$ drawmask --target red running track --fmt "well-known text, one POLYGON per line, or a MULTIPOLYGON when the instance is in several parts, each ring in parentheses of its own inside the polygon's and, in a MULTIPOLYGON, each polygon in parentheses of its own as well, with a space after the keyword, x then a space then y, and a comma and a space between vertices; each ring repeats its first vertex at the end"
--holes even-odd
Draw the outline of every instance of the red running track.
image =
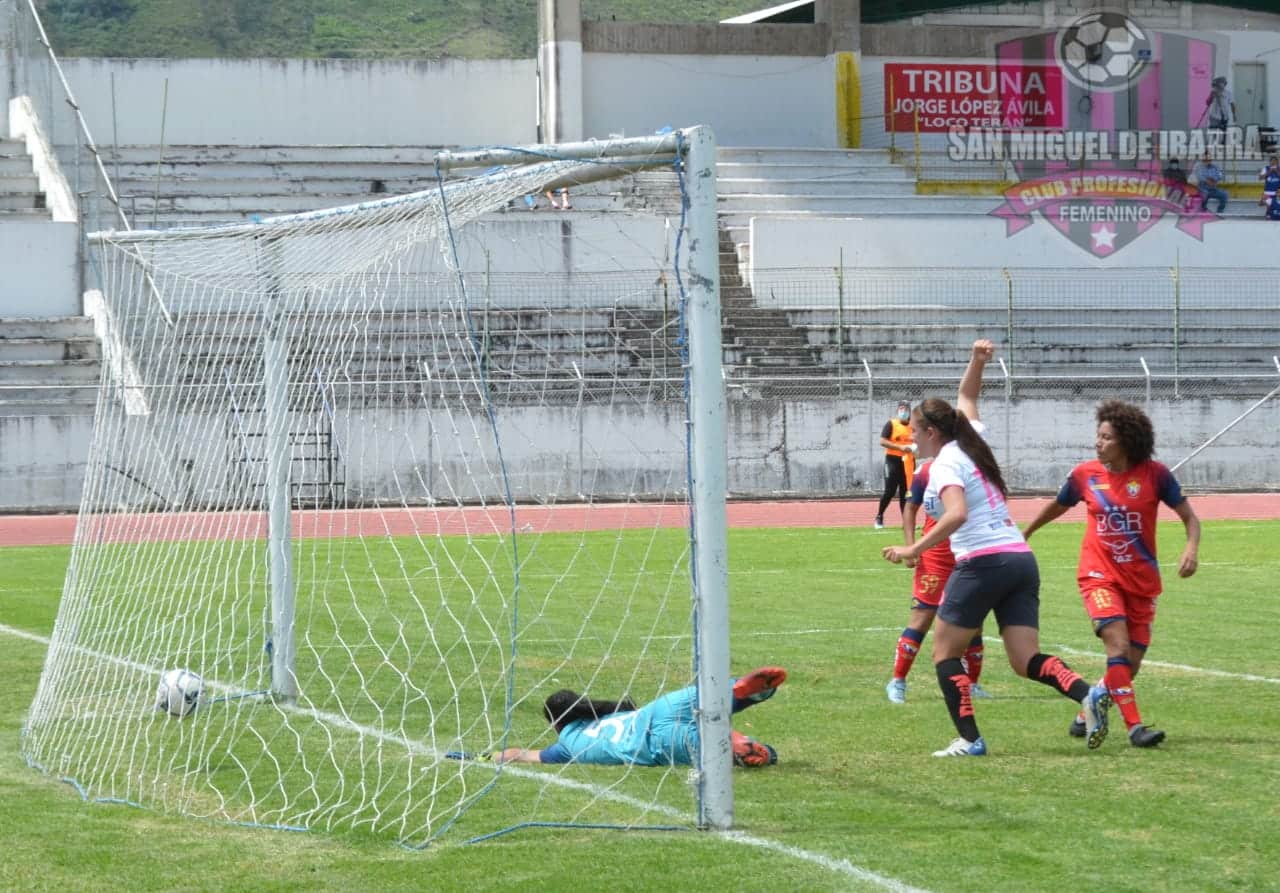
MULTIPOLYGON (((511 515, 505 508, 441 508, 375 509, 293 512, 293 528, 296 538, 316 538, 357 536, 493 534, 511 529, 511 515)), ((266 539, 265 513, 206 512, 179 514, 117 514, 96 516, 86 539, 91 542, 193 541, 227 539, 266 539)), ((524 533, 686 526, 688 517, 683 505, 628 504, 580 505, 567 503, 555 506, 517 506, 515 512, 516 527, 524 533)), ((875 500, 736 501, 728 504, 728 523, 733 528, 870 527, 877 504, 875 500)), ((67 545, 73 541, 77 519, 76 515, 0 515, 0 546, 67 545)), ((1280 493, 1191 495, 1198 515, 1205 520, 1280 520, 1280 493)), ((1013 518, 1020 523, 1030 520, 1047 498, 1017 498, 1010 502, 1013 518)), ((1066 515, 1067 520, 1083 520, 1084 508, 1079 505, 1066 515)), ((897 518, 896 508, 890 508, 890 524, 897 518)))

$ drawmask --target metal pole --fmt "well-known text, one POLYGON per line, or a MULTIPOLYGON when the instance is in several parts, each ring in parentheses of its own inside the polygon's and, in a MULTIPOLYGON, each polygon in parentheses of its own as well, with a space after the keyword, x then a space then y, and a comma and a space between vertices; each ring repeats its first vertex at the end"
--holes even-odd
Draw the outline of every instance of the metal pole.
POLYGON ((1149 416, 1152 390, 1151 377, 1150 370, 1145 358, 1140 356, 1139 361, 1143 370, 1145 381, 1145 402, 1144 409, 1149 416))
POLYGON ((167 114, 168 77, 163 80, 162 107, 159 154, 157 159, 156 180, 153 201, 153 210, 152 229, 156 228, 158 221, 160 191, 161 185, 167 114))
POLYGON ((1007 300, 1007 319, 1006 350, 1009 360, 1009 366, 1013 367, 1015 360, 1015 329, 1014 292, 1011 274, 1008 269, 1004 268, 1001 272, 1006 282, 1007 300))
POLYGON ((290 496, 291 460, 289 438, 288 353, 285 307, 279 275, 277 245, 272 239, 260 242, 260 272, 265 290, 265 329, 263 345, 265 401, 265 443, 267 455, 267 498, 269 518, 268 559, 271 586, 272 622, 270 645, 272 671, 271 692, 276 701, 293 704, 297 698, 293 560, 291 539, 290 496))
POLYGON ((844 313, 845 307, 843 245, 839 250, 839 266, 837 270, 837 288, 838 304, 837 327, 837 371, 838 395, 843 396, 843 354, 844 332, 844 313))
POLYGON ((874 434, 874 401, 873 375, 867 359, 863 358, 862 363, 867 380, 866 395, 867 434, 866 438, 868 457, 868 467, 867 489, 874 492, 876 476, 875 453, 875 446, 879 443, 874 434))
POLYGON ((1011 461, 1011 423, 1010 419, 1011 413, 1012 381, 1009 367, 1005 363, 1003 358, 998 358, 1005 382, 1005 408, 1004 429, 1005 439, 1004 462, 1007 467, 1011 461))
POLYGON ((716 143, 711 129, 700 125, 684 132, 687 147, 685 180, 688 206, 687 303, 689 354, 689 405, 693 566, 697 663, 699 751, 698 755, 699 827, 721 830, 732 827, 734 812, 732 778, 731 713, 726 516, 727 465, 725 388, 722 376, 721 311, 716 179, 716 143))
POLYGON ((1175 399, 1179 398, 1180 382, 1180 261, 1176 261, 1172 274, 1174 288, 1173 293, 1173 355, 1174 377, 1174 395, 1175 399))

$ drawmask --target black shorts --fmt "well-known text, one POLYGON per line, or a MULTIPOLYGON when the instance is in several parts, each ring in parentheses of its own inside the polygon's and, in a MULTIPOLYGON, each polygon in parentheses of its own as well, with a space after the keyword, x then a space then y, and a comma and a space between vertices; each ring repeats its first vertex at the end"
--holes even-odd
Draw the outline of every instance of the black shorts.
POLYGON ((1034 554, 1028 551, 993 553, 959 561, 947 582, 937 616, 948 623, 963 628, 977 628, 982 626, 987 614, 994 610, 998 625, 1002 629, 1008 625, 1038 628, 1040 576, 1034 554))

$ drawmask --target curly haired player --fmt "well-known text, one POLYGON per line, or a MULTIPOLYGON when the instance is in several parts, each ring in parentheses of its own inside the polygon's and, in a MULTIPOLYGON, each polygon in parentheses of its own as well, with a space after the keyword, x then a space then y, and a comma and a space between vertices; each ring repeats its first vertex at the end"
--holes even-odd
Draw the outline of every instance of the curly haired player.
MULTIPOLYGON (((1169 468, 1154 460, 1154 430, 1150 420, 1140 408, 1120 401, 1108 401, 1097 407, 1096 459, 1079 464, 1069 475, 1055 501, 1046 504, 1023 533, 1027 537, 1083 500, 1088 516, 1077 573, 1080 592, 1096 633, 1106 649, 1107 667, 1103 680, 1094 688, 1104 690, 1123 716, 1132 745, 1153 748, 1166 738, 1164 732, 1143 725, 1132 684, 1151 641, 1157 598, 1163 589, 1156 557, 1156 520, 1160 502, 1173 509, 1185 526, 1186 545, 1177 565, 1179 577, 1190 577, 1197 570, 1200 522, 1169 468)), ((1070 729, 1073 736, 1083 735, 1079 716, 1070 729)))

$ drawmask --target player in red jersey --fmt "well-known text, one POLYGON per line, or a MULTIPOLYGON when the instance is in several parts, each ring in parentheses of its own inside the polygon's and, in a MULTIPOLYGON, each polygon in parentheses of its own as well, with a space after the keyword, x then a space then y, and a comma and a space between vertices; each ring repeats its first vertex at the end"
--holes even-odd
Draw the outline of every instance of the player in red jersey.
MULTIPOLYGON (((888 700, 893 703, 906 703, 906 678, 920 649, 924 637, 932 626, 946 584, 956 563, 948 539, 924 552, 914 564, 913 593, 909 621, 897 643, 892 677, 885 687, 888 700)), ((905 543, 909 547, 915 542, 916 521, 928 481, 928 460, 925 464, 915 470, 912 480, 909 497, 903 511, 903 527, 905 543)), ((991 696, 978 685, 983 659, 983 642, 980 630, 967 647, 962 662, 971 681, 970 698, 987 698, 991 696)), ((922 534, 926 534, 937 524, 936 520, 926 514, 922 534)))
MULTIPOLYGON (((1173 509, 1186 527, 1186 545, 1177 565, 1179 577, 1190 577, 1197 570, 1200 522, 1169 468, 1153 460, 1154 436, 1151 421, 1140 408, 1118 401, 1107 401, 1097 408, 1096 459, 1077 465, 1054 500, 1046 505, 1024 531, 1026 538, 1082 500, 1089 514, 1078 567, 1078 582, 1086 610, 1106 650, 1107 668, 1103 681, 1112 702, 1120 709, 1134 746, 1153 747, 1165 739, 1165 733, 1143 725, 1131 683, 1151 642, 1152 625, 1162 584, 1156 557, 1156 519, 1161 501, 1173 509)), ((1075 736, 1083 722, 1079 717, 1070 730, 1075 736)))

